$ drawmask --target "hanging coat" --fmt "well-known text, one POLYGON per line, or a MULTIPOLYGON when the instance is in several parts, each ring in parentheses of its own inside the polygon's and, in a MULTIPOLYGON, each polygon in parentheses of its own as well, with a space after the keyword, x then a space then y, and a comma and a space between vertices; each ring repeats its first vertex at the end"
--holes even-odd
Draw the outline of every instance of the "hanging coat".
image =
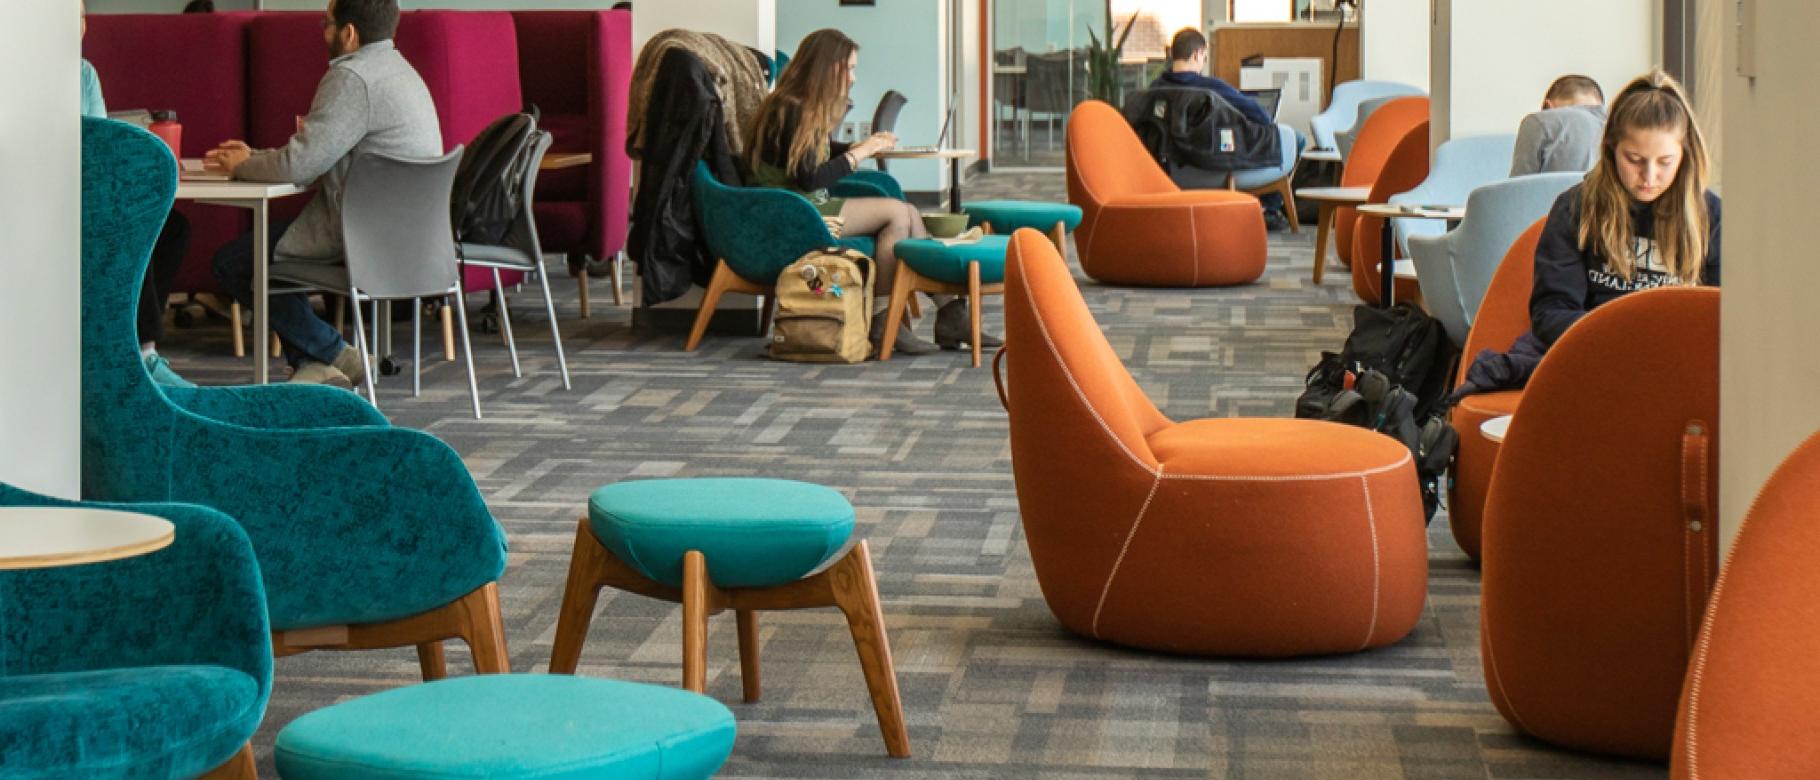
POLYGON ((638 186, 632 213, 628 252, 642 274, 642 303, 647 306, 683 296, 693 284, 707 285, 715 263, 701 239, 703 233, 693 207, 691 181, 696 162, 704 160, 719 181, 741 181, 731 150, 716 80, 697 57, 686 50, 674 47, 661 59, 645 107, 643 149, 628 143, 628 154, 639 163, 638 186))

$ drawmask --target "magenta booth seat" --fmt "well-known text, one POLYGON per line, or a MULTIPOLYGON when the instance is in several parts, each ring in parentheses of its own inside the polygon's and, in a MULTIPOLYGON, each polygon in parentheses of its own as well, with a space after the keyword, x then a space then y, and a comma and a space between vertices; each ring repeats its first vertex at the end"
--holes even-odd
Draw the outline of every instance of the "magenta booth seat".
MULTIPOLYGON (((538 218, 546 252, 584 251, 603 257, 618 251, 625 242, 630 164, 625 155, 625 108, 631 68, 630 15, 625 12, 496 12, 410 11, 402 15, 395 42, 400 52, 421 73, 437 107, 445 149, 467 143, 493 119, 535 102, 543 111, 559 151, 592 151, 595 165, 548 175, 540 181, 538 218)), ((261 149, 283 144, 294 131, 295 117, 308 113, 316 87, 328 67, 318 12, 91 15, 84 51, 98 72, 110 108, 176 109, 184 125, 184 155, 197 156, 228 138, 242 138, 261 149)), ((192 246, 176 288, 180 291, 216 291, 208 263, 217 247, 251 227, 243 213, 187 204, 180 207, 193 220, 192 246)), ((273 219, 292 219, 307 201, 296 197, 274 203, 273 219)), ((471 290, 491 287, 491 273, 471 269, 464 280, 471 290)))

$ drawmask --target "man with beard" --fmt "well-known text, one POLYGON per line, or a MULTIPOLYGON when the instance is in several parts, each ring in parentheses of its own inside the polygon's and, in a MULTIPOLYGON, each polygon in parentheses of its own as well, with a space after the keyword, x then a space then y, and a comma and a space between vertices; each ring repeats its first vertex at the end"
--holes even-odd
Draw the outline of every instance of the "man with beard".
MULTIPOLYGON (((300 119, 296 134, 281 148, 254 151, 244 141, 230 140, 208 154, 209 162, 240 180, 315 186, 317 191, 295 222, 273 225, 274 254, 297 260, 335 264, 345 262, 340 212, 346 177, 354 157, 363 152, 418 159, 439 157, 443 151, 435 105, 418 72, 395 50, 392 39, 400 16, 397 0, 330 0, 321 23, 331 65, 319 84, 308 115, 300 119)), ((271 296, 268 320, 280 338, 292 370, 291 381, 350 387, 363 381, 365 368, 360 356, 331 325, 316 315, 303 294, 271 296)), ((214 258, 214 273, 225 289, 246 305, 259 305, 252 298, 252 238, 249 234, 223 247, 214 258)))

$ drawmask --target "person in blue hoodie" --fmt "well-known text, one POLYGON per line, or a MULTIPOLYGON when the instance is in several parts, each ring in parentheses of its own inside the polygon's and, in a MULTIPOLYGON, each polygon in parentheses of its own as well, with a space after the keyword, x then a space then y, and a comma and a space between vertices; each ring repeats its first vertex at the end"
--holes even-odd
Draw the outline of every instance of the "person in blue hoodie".
MULTIPOLYGON (((1173 38, 1169 49, 1170 66, 1152 82, 1151 88, 1166 87, 1193 88, 1210 90, 1239 111, 1250 121, 1273 126, 1276 121, 1255 100, 1219 78, 1205 74, 1209 57, 1209 49, 1206 37, 1196 28, 1183 28, 1173 38)), ((1284 205, 1281 195, 1270 193, 1260 197, 1268 228, 1273 231, 1288 227, 1286 216, 1282 213, 1284 205)), ((1306 139, 1298 131, 1296 152, 1298 159, 1306 144, 1306 139)))

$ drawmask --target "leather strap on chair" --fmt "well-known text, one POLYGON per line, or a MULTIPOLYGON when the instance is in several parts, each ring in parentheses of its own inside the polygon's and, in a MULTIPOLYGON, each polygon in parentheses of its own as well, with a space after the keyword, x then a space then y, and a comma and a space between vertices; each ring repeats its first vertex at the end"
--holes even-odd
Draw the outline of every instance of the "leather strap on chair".
POLYGON ((1681 447, 1681 499, 1684 518, 1684 574, 1686 615, 1684 623, 1687 646, 1691 648, 1696 640, 1705 606, 1712 584, 1711 557, 1708 553, 1712 549, 1715 529, 1708 508, 1708 476, 1710 472, 1710 438, 1707 426, 1702 420, 1688 421, 1684 429, 1681 447))
POLYGON ((992 371, 996 390, 1002 407, 1009 413, 1009 404, 1008 397, 1000 368, 1001 362, 1006 352, 1006 346, 1001 346, 996 350, 992 362, 992 371))

